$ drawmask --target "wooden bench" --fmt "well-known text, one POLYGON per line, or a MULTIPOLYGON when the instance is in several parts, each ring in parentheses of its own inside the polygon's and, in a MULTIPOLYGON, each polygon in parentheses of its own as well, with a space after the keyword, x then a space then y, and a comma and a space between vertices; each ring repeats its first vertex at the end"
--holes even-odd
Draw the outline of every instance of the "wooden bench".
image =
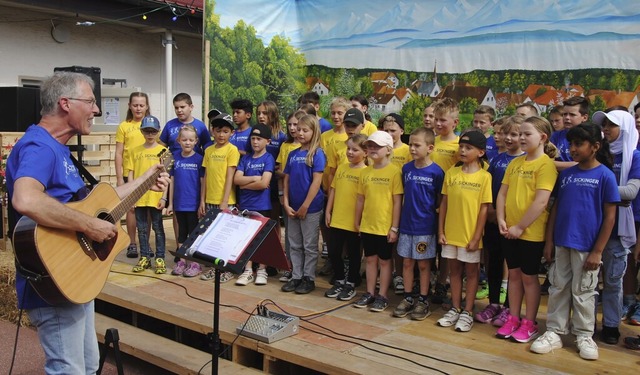
MULTIPOLYGON (((99 342, 104 343, 106 330, 110 328, 117 328, 119 335, 119 345, 120 351, 177 374, 197 374, 201 368, 201 373, 211 373, 211 353, 204 352, 154 334, 100 314, 96 314, 96 330, 99 342)), ((254 369, 220 358, 219 363, 219 374, 261 374, 261 371, 254 369)))

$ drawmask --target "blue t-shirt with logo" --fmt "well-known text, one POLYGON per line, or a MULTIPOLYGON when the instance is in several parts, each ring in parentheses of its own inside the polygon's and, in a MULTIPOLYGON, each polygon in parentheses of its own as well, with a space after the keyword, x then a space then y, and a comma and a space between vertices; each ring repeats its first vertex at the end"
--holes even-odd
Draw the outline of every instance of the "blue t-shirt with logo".
POLYGON ((251 152, 251 147, 249 139, 252 128, 252 126, 242 131, 237 130, 232 134, 229 140, 230 143, 236 146, 238 150, 242 151, 251 152))
POLYGON ((436 210, 439 193, 441 192, 444 179, 444 172, 435 162, 423 168, 416 168, 415 161, 411 161, 403 165, 402 170, 402 177, 404 189, 404 199, 401 211, 401 217, 399 229, 400 233, 411 235, 433 235, 437 233, 438 217, 436 210))
POLYGON ((604 216, 604 203, 620 202, 618 187, 614 173, 603 165, 587 170, 582 170, 577 165, 560 172, 557 182, 557 197, 555 201, 557 206, 557 213, 554 225, 554 245, 575 249, 582 252, 590 252, 599 234, 604 216))
POLYGON ((491 136, 486 139, 486 155, 489 162, 491 162, 498 154, 498 148, 496 144, 495 140, 493 136, 491 136))
POLYGON ((495 208, 497 196, 501 187, 502 181, 508 165, 511 161, 517 157, 522 156, 524 153, 516 155, 509 155, 507 151, 499 154, 490 162, 489 166, 488 171, 492 176, 492 190, 493 204, 495 208))
POLYGON ((174 163, 173 167, 170 171, 170 175, 174 178, 173 210, 177 212, 196 212, 199 208, 201 188, 201 179, 204 175, 205 170, 202 166, 203 156, 197 153, 187 157, 182 156, 182 152, 179 151, 173 154, 174 158, 174 163))
MULTIPOLYGON (((326 156, 324 152, 321 148, 317 148, 313 160, 312 168, 305 164, 308 150, 298 148, 290 152, 284 173, 289 175, 289 187, 288 191, 289 197, 289 204, 292 209, 297 211, 305 200, 310 189, 314 173, 323 173, 326 165, 326 156)), ((308 213, 313 213, 321 211, 324 205, 324 194, 320 188, 309 207, 308 213)))
MULTIPOLYGON (((266 152, 259 157, 255 158, 251 155, 243 155, 237 167, 237 171, 242 171, 244 176, 261 176, 266 172, 275 173, 275 161, 273 157, 270 153, 266 152)), ((263 190, 239 189, 239 195, 238 199, 240 208, 253 211, 258 211, 269 210, 272 208, 270 196, 270 187, 263 190)), ((276 176, 272 176, 273 181, 276 176)))
POLYGON ((209 131, 203 122, 194 118, 193 122, 188 124, 184 124, 175 118, 166 123, 166 124, 162 130, 159 140, 169 147, 169 151, 174 155, 177 151, 181 151, 181 147, 177 141, 178 135, 183 125, 192 125, 196 130, 198 139, 198 143, 194 149, 199 154, 204 155, 204 150, 213 143, 209 131))
MULTIPOLYGON (((77 169, 72 161, 69 148, 56 140, 43 128, 33 124, 26 131, 24 135, 15 145, 7 161, 6 168, 6 180, 10 200, 13 195, 15 181, 22 177, 33 178, 42 184, 47 194, 53 198, 63 203, 69 202, 79 190, 84 189, 85 185, 77 169)), ((21 274, 16 272, 16 288, 19 308, 30 309, 50 306, 35 291, 21 274)), ((14 212, 16 221, 22 216, 14 210, 14 212)))
POLYGON ((570 151, 569 146, 570 146, 569 142, 566 137, 568 129, 562 129, 564 130, 557 131, 553 133, 550 138, 550 142, 555 145, 558 150, 558 155, 555 160, 560 161, 573 161, 572 156, 571 158, 570 151))

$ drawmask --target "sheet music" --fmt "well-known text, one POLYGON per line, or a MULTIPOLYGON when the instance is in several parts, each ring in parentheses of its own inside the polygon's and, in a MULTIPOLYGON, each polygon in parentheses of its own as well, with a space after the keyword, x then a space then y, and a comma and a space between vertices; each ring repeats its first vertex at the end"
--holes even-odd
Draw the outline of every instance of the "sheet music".
POLYGON ((243 250, 248 246, 251 240, 261 227, 263 222, 237 215, 221 212, 214 220, 204 233, 196 238, 192 246, 199 252, 217 258, 221 259, 226 263, 235 263, 242 254, 243 250))

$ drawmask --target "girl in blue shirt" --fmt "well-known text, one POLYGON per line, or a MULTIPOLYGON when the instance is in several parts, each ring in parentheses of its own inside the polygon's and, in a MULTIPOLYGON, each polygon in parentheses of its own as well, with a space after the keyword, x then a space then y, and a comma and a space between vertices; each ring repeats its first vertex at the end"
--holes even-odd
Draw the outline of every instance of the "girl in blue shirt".
MULTIPOLYGON (((189 234, 196 228, 198 221, 197 211, 199 206, 201 185, 204 178, 204 170, 202 166, 203 156, 195 151, 198 141, 197 130, 191 125, 183 125, 177 136, 177 141, 182 150, 174 153, 174 166, 170 171, 171 181, 169 192, 168 205, 166 209, 167 216, 175 213, 178 229, 177 247, 186 241, 189 234)), ((187 277, 194 277, 202 272, 200 263, 192 262, 188 265, 184 260, 178 259, 172 271, 172 275, 181 275, 187 277)))
POLYGON ((559 174, 557 186, 557 196, 548 221, 544 257, 551 265, 549 272, 550 282, 547 317, 547 331, 529 347, 532 352, 543 354, 562 347, 562 341, 559 334, 566 334, 570 332, 577 336, 577 345, 580 357, 584 359, 594 360, 598 358, 598 348, 592 338, 596 321, 595 311, 599 269, 603 258, 603 252, 615 223, 616 205, 620 200, 615 176, 611 170, 611 156, 608 151, 608 144, 602 137, 600 127, 592 123, 584 123, 570 129, 567 134, 571 156, 578 164, 563 171, 559 174))
POLYGON ((320 130, 317 117, 312 115, 306 115, 299 119, 297 130, 297 136, 301 146, 290 153, 284 172, 284 195, 283 204, 284 210, 289 219, 289 231, 290 253, 292 265, 292 279, 282 286, 282 291, 289 292, 294 291, 299 294, 306 294, 315 289, 315 271, 317 263, 318 251, 319 224, 323 209, 324 195, 320 188, 323 173, 326 163, 326 157, 320 146, 320 130))

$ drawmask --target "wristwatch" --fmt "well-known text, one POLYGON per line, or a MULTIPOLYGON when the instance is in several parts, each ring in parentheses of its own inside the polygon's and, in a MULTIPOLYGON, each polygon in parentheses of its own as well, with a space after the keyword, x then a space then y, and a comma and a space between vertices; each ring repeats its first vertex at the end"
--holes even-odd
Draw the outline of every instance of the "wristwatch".
POLYGON ((395 233, 398 233, 398 229, 399 231, 398 227, 391 227, 390 230, 395 233))

